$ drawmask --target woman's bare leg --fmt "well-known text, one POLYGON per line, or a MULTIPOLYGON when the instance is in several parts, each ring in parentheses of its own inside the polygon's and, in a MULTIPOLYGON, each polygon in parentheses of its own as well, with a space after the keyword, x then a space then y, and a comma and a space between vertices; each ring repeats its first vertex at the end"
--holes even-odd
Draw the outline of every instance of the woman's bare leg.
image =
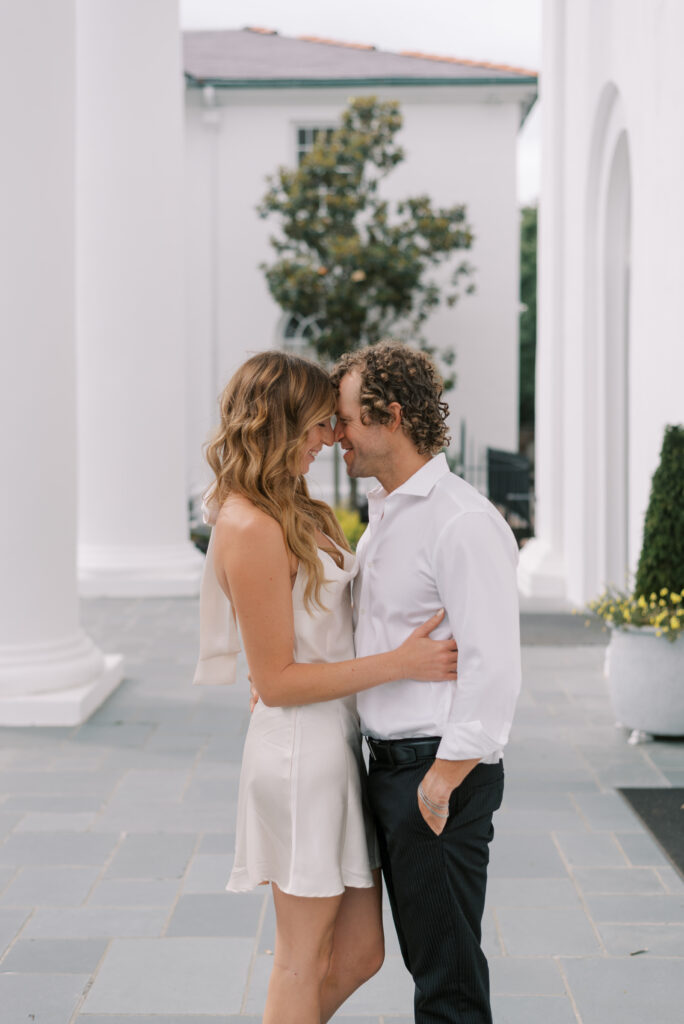
POLYGON ((330 966, 336 918, 344 895, 322 898, 293 896, 283 892, 272 882, 273 895, 276 913, 276 937, 273 967, 269 983, 263 1024, 321 1024, 321 988, 330 966))
POLYGON ((376 869, 374 873, 374 888, 347 888, 341 898, 341 903, 335 919, 330 967, 322 986, 320 998, 320 1024, 328 1021, 349 996, 380 969, 384 958, 384 941, 382 921, 380 871, 376 869))

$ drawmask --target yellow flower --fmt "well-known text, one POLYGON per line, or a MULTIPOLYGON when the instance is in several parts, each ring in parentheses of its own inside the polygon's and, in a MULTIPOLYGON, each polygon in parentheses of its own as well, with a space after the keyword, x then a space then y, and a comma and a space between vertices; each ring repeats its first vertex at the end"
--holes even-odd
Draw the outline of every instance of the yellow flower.
POLYGON ((663 596, 667 595, 668 591, 668 588, 666 587, 662 587, 660 591, 660 595, 663 596))
POLYGON ((680 625, 680 619, 676 616, 672 616, 670 620, 670 627, 674 630, 678 629, 680 625))
POLYGON ((658 603, 660 607, 664 607, 666 606, 666 602, 665 600, 661 598, 658 602, 658 603))
POLYGON ((645 597, 642 594, 638 599, 637 603, 639 607, 643 609, 646 608, 647 604, 645 597))
POLYGON ((652 592, 649 599, 651 601, 655 601, 657 598, 657 596, 655 592, 652 592))
POLYGON ((670 596, 671 600, 672 603, 676 604, 680 602, 681 602, 682 598, 683 597, 675 592, 672 592, 670 596))

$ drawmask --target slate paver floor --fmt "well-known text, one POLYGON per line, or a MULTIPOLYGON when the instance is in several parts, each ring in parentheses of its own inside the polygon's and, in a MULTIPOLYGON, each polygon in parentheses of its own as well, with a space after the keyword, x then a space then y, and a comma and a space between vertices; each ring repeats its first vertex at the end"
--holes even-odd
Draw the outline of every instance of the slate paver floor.
MULTIPOLYGON (((234 897, 223 892, 230 867, 240 752, 248 715, 244 667, 236 688, 191 688, 197 637, 197 601, 189 599, 91 600, 83 604, 84 627, 104 649, 125 653, 126 681, 90 721, 77 729, 0 729, 0 1024, 226 1024, 259 1020, 272 958, 274 923, 268 890, 234 897)), ((490 960, 495 1024, 600 1024, 680 1021, 684 994, 684 882, 614 789, 620 785, 679 786, 684 775, 684 742, 631 746, 613 724, 602 674, 603 649, 594 636, 586 646, 531 646, 524 649, 524 689, 506 762, 506 796, 497 818, 483 935, 490 960)), ((381 972, 348 1002, 335 1019, 350 1024, 408 1024, 413 991, 387 914, 387 960, 381 972)), ((535 620, 535 644, 542 626, 535 620)))

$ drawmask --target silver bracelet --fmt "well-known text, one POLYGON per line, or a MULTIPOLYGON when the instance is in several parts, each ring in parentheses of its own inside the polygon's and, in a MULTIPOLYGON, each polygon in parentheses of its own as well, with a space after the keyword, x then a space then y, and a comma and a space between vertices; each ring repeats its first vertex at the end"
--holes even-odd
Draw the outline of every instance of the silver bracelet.
POLYGON ((427 797, 424 791, 421 783, 418 788, 418 796, 431 813, 435 816, 446 820, 449 816, 449 804, 437 804, 427 797), (445 809, 447 813, 443 813, 445 809))

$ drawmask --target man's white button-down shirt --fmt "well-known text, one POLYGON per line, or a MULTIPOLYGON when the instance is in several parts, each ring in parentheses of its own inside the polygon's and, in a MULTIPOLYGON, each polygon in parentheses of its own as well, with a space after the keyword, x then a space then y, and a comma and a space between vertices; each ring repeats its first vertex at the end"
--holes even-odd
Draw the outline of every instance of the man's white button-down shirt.
POLYGON ((400 645, 413 629, 444 606, 445 618, 431 636, 437 640, 453 635, 459 647, 457 682, 428 682, 405 679, 380 685, 356 695, 363 733, 383 740, 432 735, 442 737, 437 757, 453 760, 479 758, 485 763, 496 763, 508 738, 521 677, 518 598, 516 576, 518 548, 511 530, 493 505, 462 479, 452 474, 442 453, 424 465, 400 487, 388 494, 380 485, 369 493, 369 525, 358 546, 359 570, 354 585, 355 654, 362 656, 385 652, 400 645))

